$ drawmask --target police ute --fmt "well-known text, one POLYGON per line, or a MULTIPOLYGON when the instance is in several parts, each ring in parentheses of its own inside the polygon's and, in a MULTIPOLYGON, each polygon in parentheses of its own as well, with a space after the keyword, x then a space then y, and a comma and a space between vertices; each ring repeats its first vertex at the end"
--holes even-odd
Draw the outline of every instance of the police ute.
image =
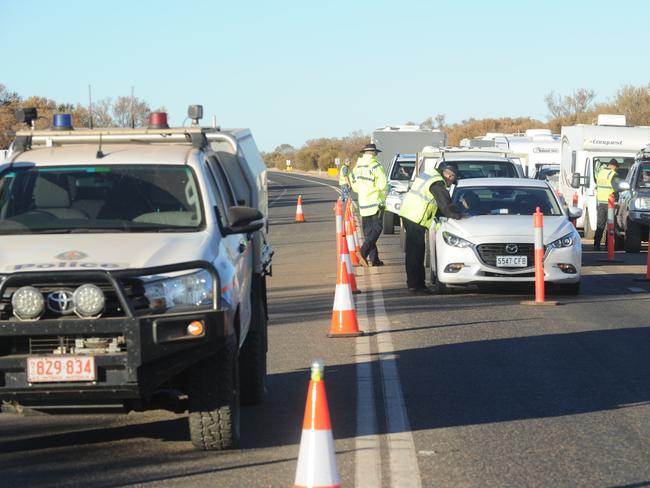
MULTIPOLYGON (((4 409, 65 412, 118 407, 126 411, 162 408, 188 413, 190 438, 196 449, 215 450, 235 447, 239 436, 240 404, 261 403, 266 390, 267 316, 265 279, 271 272, 272 250, 267 242, 267 172, 250 130, 199 126, 203 107, 196 105, 189 108, 190 127, 169 128, 165 112, 151 113, 148 128, 74 129, 70 114, 56 114, 50 130, 19 130, 0 169, 0 396, 4 409)), ((37 116, 36 109, 19 109, 16 119, 30 126, 37 116)))

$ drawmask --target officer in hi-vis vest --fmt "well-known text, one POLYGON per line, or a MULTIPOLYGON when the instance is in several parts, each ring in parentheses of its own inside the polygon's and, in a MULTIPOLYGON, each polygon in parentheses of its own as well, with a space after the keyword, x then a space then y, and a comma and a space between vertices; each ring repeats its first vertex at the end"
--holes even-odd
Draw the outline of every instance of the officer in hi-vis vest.
POLYGON ((362 151, 363 155, 358 159, 355 167, 351 174, 352 189, 357 193, 358 197, 359 212, 361 216, 364 236, 364 242, 358 255, 359 262, 365 266, 381 266, 385 263, 379 259, 376 243, 383 229, 383 214, 386 202, 387 179, 381 164, 377 159, 377 155, 380 151, 373 143, 365 145, 362 151))
POLYGON ((407 278, 407 285, 409 292, 416 294, 429 294, 433 293, 425 285, 425 271, 424 267, 425 247, 425 233, 434 222, 436 216, 443 216, 454 219, 459 219, 464 216, 451 202, 451 198, 447 188, 456 182, 457 178, 456 170, 451 166, 446 166, 440 172, 433 170, 429 173, 421 173, 415 180, 402 202, 400 213, 406 231, 405 252, 405 263, 407 278))
POLYGON ((339 175, 339 186, 342 192, 342 198, 344 204, 349 197, 351 192, 351 176, 350 159, 346 158, 340 168, 339 175))
POLYGON ((593 247, 594 251, 600 251, 602 236, 607 224, 608 200, 610 195, 614 193, 618 186, 620 180, 617 174, 619 164, 617 160, 612 158, 607 165, 598 171, 596 179, 597 215, 597 225, 594 236, 594 242, 593 247))

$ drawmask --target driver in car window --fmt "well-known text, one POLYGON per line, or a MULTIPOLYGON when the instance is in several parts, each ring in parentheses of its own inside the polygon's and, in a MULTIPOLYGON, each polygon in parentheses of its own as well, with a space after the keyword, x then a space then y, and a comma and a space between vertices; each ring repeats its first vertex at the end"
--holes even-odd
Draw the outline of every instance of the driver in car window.
POLYGON ((644 169, 642 173, 642 178, 640 182, 639 183, 639 187, 646 188, 650 188, 650 168, 646 169, 644 169))

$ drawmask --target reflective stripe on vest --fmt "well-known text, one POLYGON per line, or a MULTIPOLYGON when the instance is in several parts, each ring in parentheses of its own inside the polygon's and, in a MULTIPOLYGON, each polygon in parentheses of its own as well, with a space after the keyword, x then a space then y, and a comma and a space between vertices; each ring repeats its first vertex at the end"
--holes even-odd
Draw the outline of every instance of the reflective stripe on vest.
POLYGON ((610 195, 615 192, 612 185, 612 180, 616 175, 615 171, 605 168, 599 171, 596 178, 596 194, 598 203, 607 203, 610 195))
POLYGON ((436 170, 432 170, 433 172, 431 175, 423 173, 416 178, 411 188, 404 197, 400 211, 400 216, 429 229, 434 220, 438 207, 434 197, 430 190, 431 185, 440 181, 444 181, 443 177, 436 170))
POLYGON ((383 169, 380 163, 373 157, 360 157, 355 168, 350 174, 354 191, 358 194, 358 200, 359 210, 362 217, 369 216, 376 214, 380 206, 384 205, 385 198, 384 193, 385 179, 383 175, 383 169))

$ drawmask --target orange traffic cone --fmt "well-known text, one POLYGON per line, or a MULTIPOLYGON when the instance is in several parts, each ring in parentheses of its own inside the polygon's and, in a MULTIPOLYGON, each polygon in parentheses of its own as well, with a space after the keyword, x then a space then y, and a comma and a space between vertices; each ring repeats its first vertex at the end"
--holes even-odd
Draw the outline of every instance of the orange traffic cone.
POLYGON ((337 267, 340 260, 341 251, 340 242, 340 238, 345 235, 345 230, 343 222, 343 218, 342 201, 339 197, 335 206, 336 232, 337 254, 337 267))
POLYGON ((352 232, 352 226, 350 220, 346 220, 345 223, 346 231, 345 235, 349 257, 352 266, 360 266, 359 260, 355 251, 356 247, 356 243, 354 235, 352 232))
POLYGON ((357 287, 357 285, 353 267, 347 243, 347 235, 340 238, 342 239, 340 244, 341 250, 341 260, 345 262, 349 281, 351 290, 353 294, 357 294, 361 293, 357 287))
MULTIPOLYGON (((359 331, 355 305, 346 263, 342 258, 339 263, 331 326, 328 337, 354 337, 363 334, 359 331)), ((345 243, 343 238, 341 242, 342 247, 345 243)))
POLYGON ((297 205, 295 218, 295 222, 305 222, 305 219, 302 207, 302 201, 301 196, 300 194, 297 201, 297 205))
POLYGON ((340 488, 340 482, 337 469, 333 438, 324 382, 324 367, 321 361, 316 360, 312 364, 310 381, 305 410, 294 488, 340 488))

